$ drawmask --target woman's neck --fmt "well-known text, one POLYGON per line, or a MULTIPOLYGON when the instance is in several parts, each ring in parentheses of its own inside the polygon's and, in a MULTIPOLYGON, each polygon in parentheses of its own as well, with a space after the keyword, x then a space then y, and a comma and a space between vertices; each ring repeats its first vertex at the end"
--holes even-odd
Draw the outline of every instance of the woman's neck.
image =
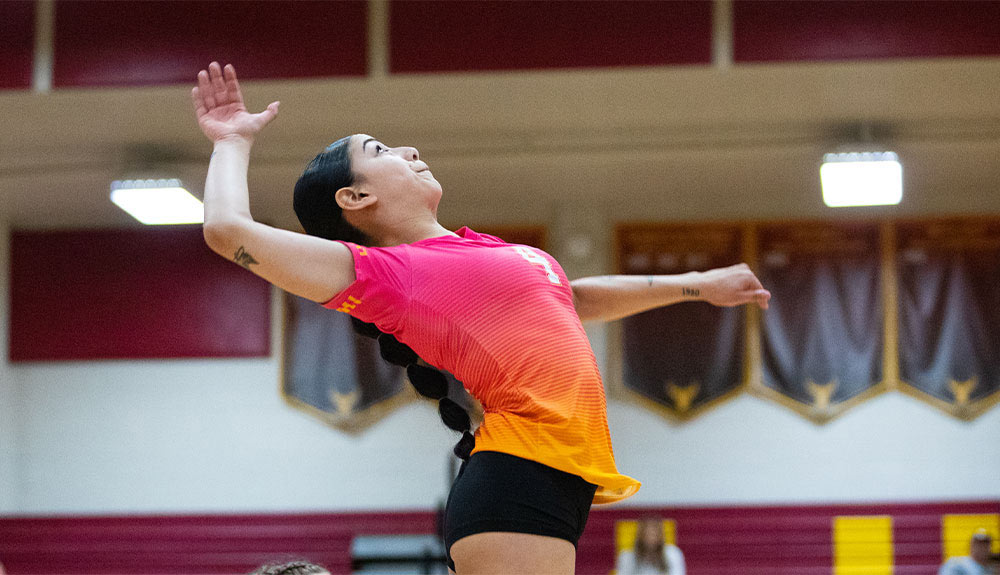
POLYGON ((430 238, 448 236, 455 236, 456 234, 443 227, 435 220, 415 221, 402 222, 405 225, 398 225, 374 238, 377 245, 381 247, 387 247, 412 243, 430 238))

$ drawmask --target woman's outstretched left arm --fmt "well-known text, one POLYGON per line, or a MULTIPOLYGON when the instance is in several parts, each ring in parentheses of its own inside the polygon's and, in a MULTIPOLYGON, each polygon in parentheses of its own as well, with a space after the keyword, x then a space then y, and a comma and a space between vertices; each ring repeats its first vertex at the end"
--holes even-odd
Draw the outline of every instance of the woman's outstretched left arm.
POLYGON ((765 310, 771 296, 746 264, 739 264, 729 267, 675 275, 617 275, 580 278, 571 282, 576 310, 582 321, 611 321, 653 309, 685 301, 703 301, 719 306, 731 307, 748 303, 755 303, 765 310))

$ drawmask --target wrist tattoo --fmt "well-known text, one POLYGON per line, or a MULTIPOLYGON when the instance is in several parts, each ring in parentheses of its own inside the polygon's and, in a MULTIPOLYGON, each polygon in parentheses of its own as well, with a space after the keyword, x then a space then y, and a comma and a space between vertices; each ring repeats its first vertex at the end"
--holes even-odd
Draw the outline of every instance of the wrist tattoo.
POLYGON ((700 290, 692 288, 687 287, 683 287, 682 290, 683 295, 687 296, 691 296, 698 297, 700 294, 700 290))
POLYGON ((247 269, 249 269, 250 265, 257 264, 259 263, 253 256, 246 251, 243 246, 240 246, 236 252, 234 256, 234 261, 238 264, 247 269))

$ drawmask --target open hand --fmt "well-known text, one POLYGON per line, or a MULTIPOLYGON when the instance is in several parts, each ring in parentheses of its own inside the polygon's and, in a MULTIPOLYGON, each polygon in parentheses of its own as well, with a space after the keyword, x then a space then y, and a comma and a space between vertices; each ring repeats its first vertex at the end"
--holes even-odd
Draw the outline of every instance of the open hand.
POLYGON ((730 307, 750 303, 755 303, 763 309, 767 309, 771 294, 764 287, 746 263, 736 265, 711 270, 702 273, 701 282, 704 300, 718 306, 730 307))
POLYGON ((257 134, 277 115, 279 102, 273 102, 261 113, 251 114, 246 109, 233 65, 226 65, 224 71, 218 62, 211 62, 208 71, 203 70, 198 73, 198 86, 192 89, 192 98, 199 126, 205 135, 214 143, 222 140, 238 138, 251 142, 257 134))

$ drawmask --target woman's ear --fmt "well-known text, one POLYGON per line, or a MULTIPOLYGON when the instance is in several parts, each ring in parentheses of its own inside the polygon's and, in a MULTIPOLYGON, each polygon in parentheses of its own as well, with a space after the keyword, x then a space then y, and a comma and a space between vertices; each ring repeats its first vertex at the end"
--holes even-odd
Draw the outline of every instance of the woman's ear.
POLYGON ((362 209, 371 205, 377 201, 377 197, 362 191, 356 187, 355 186, 340 188, 335 194, 335 199, 342 210, 354 211, 362 209))

